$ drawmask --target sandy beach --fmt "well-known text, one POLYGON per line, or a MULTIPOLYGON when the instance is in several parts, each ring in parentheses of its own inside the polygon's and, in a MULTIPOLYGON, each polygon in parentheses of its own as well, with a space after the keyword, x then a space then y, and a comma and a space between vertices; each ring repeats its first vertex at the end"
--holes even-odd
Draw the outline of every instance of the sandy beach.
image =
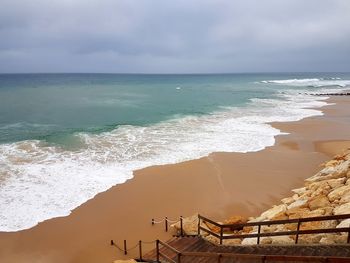
MULTIPOLYGON (((69 216, 47 220, 30 229, 12 233, 0 233, 0 258, 2 262, 111 262, 116 259, 125 257, 116 248, 110 245, 111 238, 120 246, 125 238, 130 246, 136 244, 138 240, 150 241, 156 239, 169 239, 172 233, 165 233, 163 225, 151 226, 151 218, 161 219, 167 216, 172 219, 191 215, 198 212, 216 220, 221 220, 232 215, 255 216, 288 194, 290 190, 301 185, 304 179, 310 176, 318 170, 321 163, 350 146, 350 111, 348 106, 350 102, 349 97, 334 97, 327 101, 333 104, 322 108, 324 116, 307 118, 297 122, 281 123, 272 123, 273 126, 289 134, 277 136, 275 145, 258 152, 250 153, 214 153, 207 157, 173 165, 156 166, 137 171, 134 178, 121 185, 116 186, 78 207, 69 216)), ((126 257, 138 256, 136 250, 126 257)), ((143 250, 151 249, 154 245, 150 245, 143 250)))

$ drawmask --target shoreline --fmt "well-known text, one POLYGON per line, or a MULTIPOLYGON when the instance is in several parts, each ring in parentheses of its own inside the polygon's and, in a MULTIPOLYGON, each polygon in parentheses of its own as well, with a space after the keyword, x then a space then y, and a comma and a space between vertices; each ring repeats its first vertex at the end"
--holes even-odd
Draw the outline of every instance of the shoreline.
POLYGON ((350 98, 333 98, 326 101, 337 104, 323 107, 324 116, 309 117, 297 122, 272 123, 272 126, 290 134, 276 136, 275 145, 257 152, 243 153, 214 153, 199 159, 176 164, 149 167, 134 172, 134 178, 123 184, 115 186, 105 192, 101 193, 72 211, 69 216, 49 219, 32 228, 16 232, 0 233, 1 258, 9 262, 41 262, 109 262, 122 256, 115 247, 108 245, 112 238, 120 245, 125 238, 132 245, 139 240, 167 239, 171 236, 163 231, 163 226, 150 226, 151 217, 158 219, 167 216, 172 219, 177 218, 181 215, 188 216, 198 212, 210 217, 220 220, 233 215, 255 216, 288 194, 290 190, 302 184, 304 179, 316 172, 320 164, 336 153, 341 152, 340 146, 350 145, 350 122, 344 121, 348 114, 347 106, 350 102, 350 98), (265 180, 258 180, 263 173, 265 180))

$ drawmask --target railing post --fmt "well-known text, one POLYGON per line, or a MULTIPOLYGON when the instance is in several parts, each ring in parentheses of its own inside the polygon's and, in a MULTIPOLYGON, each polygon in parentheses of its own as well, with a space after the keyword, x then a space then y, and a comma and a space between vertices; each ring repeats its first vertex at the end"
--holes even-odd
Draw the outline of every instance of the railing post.
POLYGON ((159 241, 157 238, 156 243, 156 258, 157 262, 160 262, 160 257, 159 252, 160 254, 159 247, 159 241))
POLYGON ((183 235, 183 218, 184 217, 180 216, 180 224, 181 234, 181 238, 183 235))
POLYGON ((178 253, 177 256, 177 263, 181 263, 181 255, 182 257, 181 253, 178 253))
POLYGON ((139 244, 139 257, 140 261, 144 261, 142 259, 142 242, 140 239, 139 244))
POLYGON ((261 230, 261 226, 259 223, 258 227, 258 231, 257 244, 260 244, 260 234, 261 230))
POLYGON ((169 218, 165 217, 165 231, 168 232, 168 219, 169 218))
POLYGON ((299 233, 301 222, 299 217, 297 227, 297 232, 295 242, 296 245, 298 243, 299 233))
POLYGON ((347 243, 350 243, 350 227, 349 225, 348 232, 347 243))
POLYGON ((198 213, 198 236, 200 236, 200 219, 201 221, 200 216, 198 213))
POLYGON ((223 237, 223 228, 224 227, 220 226, 220 245, 222 245, 223 237))
POLYGON ((127 255, 127 243, 125 239, 124 242, 124 254, 127 255))
POLYGON ((221 263, 222 254, 220 252, 218 255, 218 263, 221 263))
POLYGON ((154 225, 155 224, 155 220, 152 218, 151 224, 154 225))

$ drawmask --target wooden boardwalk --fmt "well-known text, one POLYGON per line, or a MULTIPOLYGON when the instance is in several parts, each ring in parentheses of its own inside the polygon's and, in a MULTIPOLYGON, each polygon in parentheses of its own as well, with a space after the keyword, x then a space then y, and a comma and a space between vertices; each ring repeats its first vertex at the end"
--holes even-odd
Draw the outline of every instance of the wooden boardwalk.
MULTIPOLYGON (((346 244, 338 245, 260 245, 243 246, 241 245, 235 246, 217 246, 207 241, 200 237, 196 236, 194 237, 181 237, 173 238, 166 242, 165 245, 160 245, 159 250, 164 256, 160 257, 160 262, 179 262, 183 263, 192 262, 201 262, 205 263, 216 262, 224 263, 233 262, 244 262, 248 263, 253 262, 301 262, 350 262, 350 245, 346 244), (182 257, 179 260, 179 251, 182 257)), ((143 256, 143 260, 152 262, 156 261, 158 251, 154 250, 143 256)))

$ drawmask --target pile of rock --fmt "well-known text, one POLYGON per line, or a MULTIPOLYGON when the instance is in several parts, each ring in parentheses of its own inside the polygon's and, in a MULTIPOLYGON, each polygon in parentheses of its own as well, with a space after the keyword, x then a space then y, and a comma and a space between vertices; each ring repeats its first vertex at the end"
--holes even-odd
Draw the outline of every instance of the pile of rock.
MULTIPOLYGON (((332 160, 322 165, 323 169, 313 176, 305 180, 304 187, 292 190, 293 195, 282 199, 280 204, 274 206, 257 217, 247 220, 238 216, 233 217, 223 223, 229 224, 251 222, 290 219, 331 215, 350 214, 350 149, 343 153, 345 154, 335 156, 332 160)), ((326 244, 345 243, 347 239, 347 233, 330 233, 328 234, 312 234, 299 236, 298 243, 319 243, 326 244)), ((350 227, 350 219, 340 221, 334 220, 301 223, 300 230, 313 229, 350 227)), ((261 244, 295 244, 295 236, 278 236, 276 237, 264 237, 259 240, 261 244)), ((298 224, 287 224, 285 225, 279 225, 263 226, 260 232, 275 232, 296 230, 298 224)), ((184 231, 188 234, 197 234, 198 219, 196 215, 189 218, 184 219, 184 231)), ((257 233, 257 227, 246 227, 243 229, 233 229, 225 231, 224 235, 257 233)), ((243 238, 245 239, 224 240, 224 244, 228 245, 233 244, 237 244, 248 245, 257 243, 256 238, 243 238)), ((202 226, 210 229, 215 232, 219 233, 219 229, 213 225, 203 222, 202 226)), ((205 236, 210 242, 218 242, 218 239, 212 236, 205 236)), ((172 227, 179 229, 179 224, 172 227)))

